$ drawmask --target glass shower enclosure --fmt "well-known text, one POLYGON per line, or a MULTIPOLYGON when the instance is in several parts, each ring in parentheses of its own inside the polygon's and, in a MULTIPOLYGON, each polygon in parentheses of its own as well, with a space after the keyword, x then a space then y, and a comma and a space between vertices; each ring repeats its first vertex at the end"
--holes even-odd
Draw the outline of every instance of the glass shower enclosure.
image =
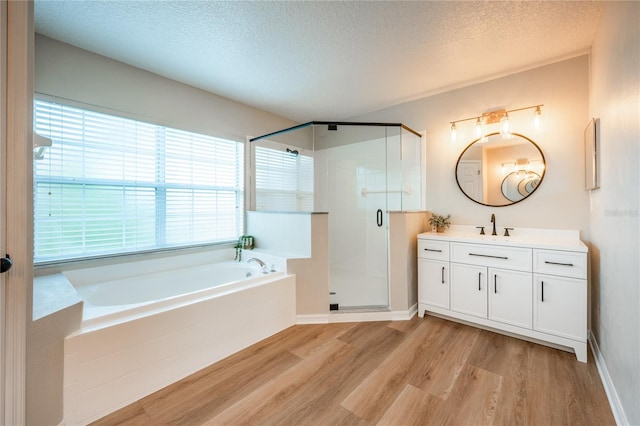
POLYGON ((250 210, 328 212, 329 229, 329 277, 328 290, 331 310, 347 311, 360 310, 384 310, 389 308, 389 212, 422 210, 423 206, 423 154, 421 134, 400 123, 312 122, 251 139, 249 152, 251 172, 250 210))

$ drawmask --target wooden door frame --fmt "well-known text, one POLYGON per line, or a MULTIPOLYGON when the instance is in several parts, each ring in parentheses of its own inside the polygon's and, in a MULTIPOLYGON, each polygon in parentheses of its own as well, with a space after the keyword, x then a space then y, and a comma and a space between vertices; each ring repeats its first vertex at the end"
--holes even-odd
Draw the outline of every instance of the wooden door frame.
POLYGON ((3 424, 22 425, 26 423, 26 342, 27 326, 32 316, 33 248, 33 181, 32 177, 33 163, 33 106, 34 44, 34 5, 32 1, 2 1, 2 25, 6 30, 6 39, 2 42, 3 78, 6 82, 6 109, 2 112, 6 118, 2 136, 5 151, 4 200, 6 210, 5 247, 14 262, 12 269, 5 274, 5 322, 4 397, 4 419, 0 419, 3 424))
MULTIPOLYGON (((6 96, 6 43, 7 33, 6 29, 7 17, 7 6, 5 2, 0 2, 0 253, 4 254, 6 246, 6 224, 4 219, 6 215, 5 203, 6 186, 4 173, 6 169, 6 107, 7 103, 6 96)), ((5 332, 4 325, 5 321, 4 312, 5 296, 4 291, 5 279, 4 274, 0 276, 0 326, 0 372, 0 421, 4 424, 5 417, 4 413, 5 399, 5 383, 4 379, 5 375, 5 332)))

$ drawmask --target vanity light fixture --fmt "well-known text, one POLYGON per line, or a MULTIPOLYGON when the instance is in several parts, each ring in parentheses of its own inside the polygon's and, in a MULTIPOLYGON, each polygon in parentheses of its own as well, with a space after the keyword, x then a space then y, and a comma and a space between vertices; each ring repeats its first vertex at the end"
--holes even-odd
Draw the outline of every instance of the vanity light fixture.
POLYGON ((482 117, 478 117, 476 121, 474 132, 475 132, 475 137, 478 138, 482 137, 483 135, 483 120, 480 118, 482 117))
POLYGON ((510 118, 509 117, 508 112, 505 112, 504 116, 500 119, 500 132, 502 136, 503 139, 512 139, 510 118))
POLYGON ((450 122, 451 126, 451 141, 456 142, 458 135, 458 128, 455 124, 475 119, 474 132, 475 137, 481 140, 478 142, 486 142, 485 127, 491 124, 500 123, 500 133, 504 139, 511 139, 513 136, 511 123, 509 113, 531 109, 535 109, 533 120, 533 124, 534 128, 538 129, 542 128, 541 109, 545 104, 540 104, 519 108, 508 110, 504 109, 492 111, 484 113, 480 116, 471 117, 450 122))
POLYGON ((542 123, 541 110, 540 106, 537 106, 535 111, 534 112, 533 124, 535 129, 539 129, 542 127, 542 123))
POLYGON ((457 138, 457 133, 456 122, 452 122, 451 125, 450 134, 451 140, 452 142, 456 142, 457 138))

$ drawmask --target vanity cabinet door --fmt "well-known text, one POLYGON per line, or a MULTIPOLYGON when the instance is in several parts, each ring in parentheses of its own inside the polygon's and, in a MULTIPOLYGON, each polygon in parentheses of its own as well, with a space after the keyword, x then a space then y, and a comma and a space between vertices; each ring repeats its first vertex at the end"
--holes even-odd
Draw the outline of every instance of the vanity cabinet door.
POLYGON ((418 302, 438 307, 449 309, 450 294, 449 293, 449 262, 431 260, 419 259, 418 264, 418 302))
POLYGON ((487 318, 487 268, 478 266, 462 264, 451 263, 451 310, 483 318, 487 318))
POLYGON ((489 282, 488 289, 488 318, 499 322, 530 329, 532 328, 533 320, 533 300, 532 277, 531 273, 504 270, 502 269, 490 268, 488 271, 489 282))
POLYGON ((587 335, 587 315, 586 311, 587 301, 587 293, 586 280, 545 275, 535 273, 534 278, 534 330, 580 341, 586 341, 587 335))

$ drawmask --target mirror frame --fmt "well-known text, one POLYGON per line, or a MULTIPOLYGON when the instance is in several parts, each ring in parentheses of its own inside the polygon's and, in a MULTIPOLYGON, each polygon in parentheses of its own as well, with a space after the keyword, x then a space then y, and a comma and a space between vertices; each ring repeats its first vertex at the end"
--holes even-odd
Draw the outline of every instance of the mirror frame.
MULTIPOLYGON (((462 152, 457 159, 455 170, 455 177, 457 185, 461 193, 470 200, 481 205, 491 207, 507 207, 524 201, 537 191, 543 181, 546 174, 547 166, 546 160, 543 152, 539 146, 531 139, 521 134, 513 132, 512 136, 520 137, 524 139, 535 147, 539 153, 544 167, 540 176, 540 181, 534 190, 526 196, 517 201, 512 201, 506 204, 500 205, 487 204, 476 200, 472 198, 463 190, 458 178, 458 169, 463 156, 472 146, 483 138, 474 139, 462 152)), ((483 137, 489 137, 501 134, 498 132, 494 132, 486 135, 483 137)))

